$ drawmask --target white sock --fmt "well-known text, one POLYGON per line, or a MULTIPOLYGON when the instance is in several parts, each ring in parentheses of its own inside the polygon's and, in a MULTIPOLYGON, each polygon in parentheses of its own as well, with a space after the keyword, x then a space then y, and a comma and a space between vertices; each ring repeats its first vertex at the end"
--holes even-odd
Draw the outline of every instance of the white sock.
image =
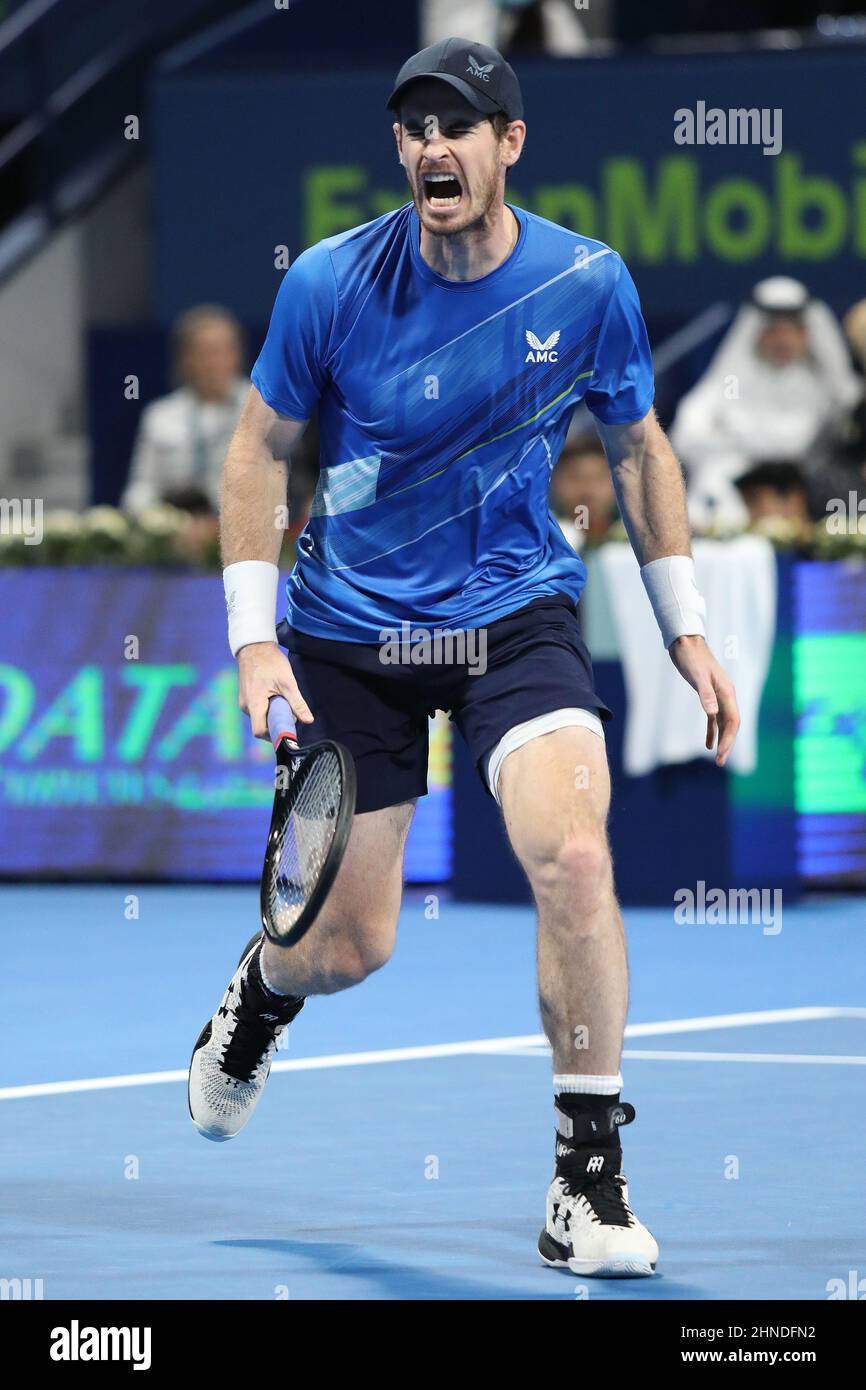
POLYGON ((554 1094, 579 1094, 612 1095, 618 1094, 622 1087, 622 1078, 621 1074, 603 1076, 595 1075, 555 1074, 553 1078, 554 1094))
POLYGON ((266 972, 264 961, 263 949, 264 943, 259 947, 258 961, 259 969, 262 981, 266 988, 276 996, 286 998, 290 997, 285 991, 277 988, 269 978, 266 972))

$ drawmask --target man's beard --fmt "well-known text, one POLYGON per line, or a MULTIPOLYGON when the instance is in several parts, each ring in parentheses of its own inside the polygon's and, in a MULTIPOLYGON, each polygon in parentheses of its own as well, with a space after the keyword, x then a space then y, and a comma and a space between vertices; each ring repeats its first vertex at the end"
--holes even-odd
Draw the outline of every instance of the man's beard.
POLYGON ((409 180, 413 203, 425 230, 432 236, 448 237, 462 234, 481 227, 489 216, 497 196, 499 176, 498 166, 491 168, 475 199, 466 210, 464 218, 458 225, 446 228, 430 225, 424 218, 425 202, 423 189, 417 191, 409 180))

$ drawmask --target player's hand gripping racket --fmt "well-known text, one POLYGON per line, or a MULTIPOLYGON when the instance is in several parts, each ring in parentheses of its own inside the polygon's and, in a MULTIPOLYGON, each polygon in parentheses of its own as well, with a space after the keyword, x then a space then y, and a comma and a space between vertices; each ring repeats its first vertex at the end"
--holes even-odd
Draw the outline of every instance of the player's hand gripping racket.
POLYGON ((333 882, 346 849, 355 806, 356 778, 352 756, 338 743, 326 740, 301 749, 297 746, 295 721, 286 699, 276 696, 269 701, 268 729, 277 757, 275 798, 262 875, 261 892, 262 923, 267 936, 276 943, 288 947, 301 939, 314 921, 333 882))

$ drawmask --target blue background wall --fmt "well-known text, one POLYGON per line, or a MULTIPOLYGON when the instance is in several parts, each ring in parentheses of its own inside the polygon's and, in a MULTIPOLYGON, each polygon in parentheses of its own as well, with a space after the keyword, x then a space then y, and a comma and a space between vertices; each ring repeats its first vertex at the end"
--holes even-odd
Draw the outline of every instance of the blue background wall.
MULTIPOLYGON (((737 301, 759 277, 785 272, 799 276, 841 310, 863 294, 866 235, 866 49, 690 57, 618 58, 520 63, 529 134, 526 149, 513 178, 513 201, 613 244, 628 259, 649 317, 683 319, 715 299, 737 301), (678 146, 674 140, 674 111, 702 100, 709 106, 782 108, 783 151, 774 158, 751 146, 678 146), (828 111, 840 136, 828 139, 828 111)), ((158 310, 165 322, 191 303, 215 298, 228 304, 250 325, 265 323, 282 272, 274 267, 274 246, 285 244, 294 258, 310 241, 369 219, 407 199, 384 105, 395 71, 332 69, 326 77, 262 67, 240 70, 186 70, 162 75, 154 85, 152 115, 156 173, 158 310)))

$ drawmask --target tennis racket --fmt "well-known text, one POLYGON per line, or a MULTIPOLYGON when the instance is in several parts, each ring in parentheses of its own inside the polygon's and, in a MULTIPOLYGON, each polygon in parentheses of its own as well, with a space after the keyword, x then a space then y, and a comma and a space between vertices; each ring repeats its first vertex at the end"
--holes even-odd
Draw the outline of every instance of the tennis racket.
POLYGON ((352 756, 341 744, 326 739, 303 749, 298 747, 295 722, 288 702, 278 695, 269 701, 268 728, 277 758, 274 803, 261 881, 261 917, 266 935, 277 944, 290 947, 303 937, 315 919, 331 887, 345 852, 354 812, 357 780, 352 756))

